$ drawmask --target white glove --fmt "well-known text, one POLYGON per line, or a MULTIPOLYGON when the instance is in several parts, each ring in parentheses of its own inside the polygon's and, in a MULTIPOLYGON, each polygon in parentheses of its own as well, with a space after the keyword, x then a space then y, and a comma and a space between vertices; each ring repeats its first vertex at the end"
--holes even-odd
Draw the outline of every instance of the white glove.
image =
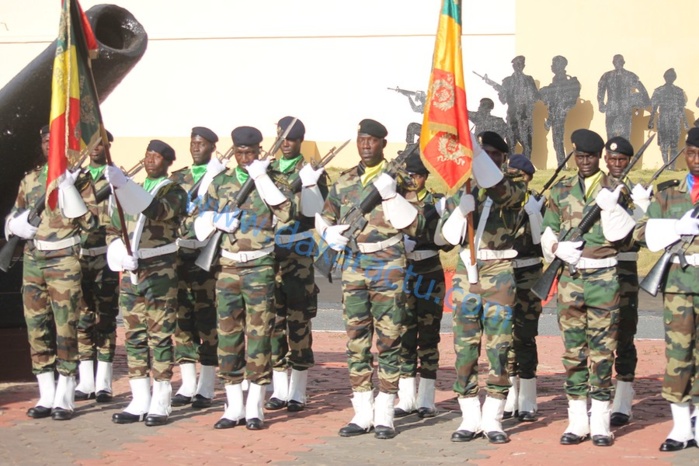
POLYGON ((391 199, 396 196, 396 180, 389 175, 385 173, 381 173, 377 178, 372 181, 374 185, 381 195, 383 200, 387 200, 391 199))
POLYGON ((266 174, 267 174, 267 169, 271 162, 271 159, 267 159, 263 160, 256 159, 246 167, 247 172, 253 180, 254 180, 266 174))
POLYGON ((462 196, 460 200, 459 206, 458 206, 464 217, 475 210, 475 200, 472 194, 468 194, 462 196))
POLYGON ((581 241, 562 241, 558 243, 557 249, 554 254, 556 256, 565 262, 569 264, 575 265, 580 259, 582 255, 582 250, 578 248, 580 248, 584 242, 581 241))
POLYGON ((226 170, 226 165, 219 160, 217 156, 212 156, 210 160, 207 164, 207 173, 210 173, 215 176, 217 174, 222 172, 226 170))
POLYGON ((29 210, 25 210, 25 211, 18 215, 10 219, 8 223, 8 227, 11 233, 17 236, 28 240, 34 238, 37 232, 38 228, 30 224, 28 221, 29 210))
POLYGON ((228 212, 226 213, 218 213, 214 215, 213 220, 214 226, 218 229, 228 233, 232 233, 236 231, 240 226, 239 213, 236 212, 232 213, 228 212))
POLYGON ((653 189, 652 185, 647 188, 643 188, 643 187, 640 183, 635 185, 631 192, 631 196, 633 201, 635 205, 639 208, 645 213, 651 201, 652 189, 653 189))
POLYGON ((59 183, 59 189, 64 190, 74 185, 77 178, 80 174, 79 170, 72 172, 67 169, 64 175, 64 179, 59 183))
POLYGON ((692 218, 692 211, 689 211, 684 214, 682 218, 677 221, 675 225, 675 232, 680 235, 699 235, 699 219, 692 218))
POLYGON ((417 243, 413 240, 407 235, 404 235, 403 240, 406 253, 408 253, 413 252, 417 243))
POLYGON ((545 202, 545 198, 543 196, 538 201, 534 195, 530 195, 524 207, 525 212, 529 215, 533 215, 536 213, 541 213, 541 210, 545 202))
POLYGON ((313 186, 317 184, 318 180, 324 171, 322 167, 316 170, 315 171, 310 164, 306 164, 299 172, 299 177, 301 178, 303 187, 308 187, 313 186))
POLYGON ((603 210, 609 211, 614 209, 618 203, 618 201, 621 190, 622 185, 620 183, 613 192, 606 188, 601 189, 595 198, 596 204, 603 210))
POLYGON ((446 197, 441 197, 435 205, 435 209, 440 218, 441 218, 446 210, 446 197))
POLYGON ((324 240, 328 243, 329 247, 335 251, 342 252, 350 240, 341 234, 348 229, 350 225, 341 224, 327 227, 324 232, 323 235, 324 240))
POLYGON ((122 170, 112 165, 107 165, 105 169, 105 177, 112 186, 117 189, 122 187, 127 184, 129 179, 122 171, 122 170))
POLYGON ((138 267, 138 259, 135 257, 131 255, 125 255, 122 259, 122 269, 125 271, 135 271, 138 267))

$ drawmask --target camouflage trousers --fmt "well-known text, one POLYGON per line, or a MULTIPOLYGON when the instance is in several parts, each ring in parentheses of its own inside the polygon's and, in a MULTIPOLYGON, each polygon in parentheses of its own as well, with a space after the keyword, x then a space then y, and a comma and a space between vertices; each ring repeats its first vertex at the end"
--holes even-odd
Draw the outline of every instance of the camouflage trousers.
POLYGON ((418 359, 420 364, 419 371, 421 378, 428 379, 436 379, 439 362, 439 356, 440 328, 444 305, 445 285, 444 272, 439 261, 439 256, 418 262, 409 261, 406 277, 406 304, 404 326, 404 331, 401 340, 401 377, 415 377, 418 371, 418 359), (429 270, 422 273, 423 268, 429 270), (430 263, 435 266, 429 268, 430 263))
POLYGON ((486 354, 489 362, 489 372, 486 381, 486 389, 489 396, 500 399, 506 398, 510 385, 507 368, 508 355, 512 342, 513 307, 515 300, 515 283, 513 270, 509 260, 500 260, 483 262, 479 261, 479 283, 469 284, 464 265, 460 259, 454 278, 452 299, 454 343, 456 358, 456 380, 452 389, 461 397, 470 397, 478 395, 478 360, 480 355, 482 335, 485 335, 486 354))
POLYGON ((134 378, 148 377, 151 370, 154 379, 160 381, 171 380, 174 361, 172 336, 176 326, 177 298, 177 279, 175 269, 175 253, 150 259, 139 261, 139 267, 137 271, 138 284, 134 285, 128 272, 123 273, 120 283, 119 305, 123 318, 125 330, 125 345, 129 377, 134 378))
POLYGON ((699 294, 673 294, 667 293, 663 295, 664 307, 664 315, 666 368, 662 388, 662 397, 672 403, 690 402, 699 407, 699 294))
POLYGON ((508 353, 508 373, 511 377, 518 376, 522 379, 530 379, 535 378, 538 365, 538 356, 536 338, 538 334, 538 324, 542 309, 541 300, 531 292, 531 288, 542 275, 543 264, 532 266, 514 269, 515 281, 517 287, 514 308, 513 344, 508 353))
POLYGON ((178 364, 199 362, 203 365, 210 366, 217 366, 217 347, 218 343, 216 327, 216 309, 215 300, 216 272, 213 268, 208 272, 194 264, 199 252, 185 254, 180 250, 177 264, 178 286, 178 307, 176 328, 174 337, 175 345, 175 360, 178 364))
POLYGON ((275 262, 275 306, 276 316, 271 340, 272 350, 272 362, 274 370, 284 370, 288 367, 301 371, 306 370, 314 365, 314 357, 312 347, 312 328, 311 319, 317 315, 317 295, 319 290, 315 283, 313 262, 314 256, 303 256, 290 252, 288 256, 275 262))
POLYGON ((274 322, 274 260, 272 256, 266 256, 246 263, 235 263, 228 259, 221 259, 222 267, 217 277, 216 291, 219 375, 226 384, 237 384, 242 382, 245 377, 249 382, 264 385, 271 383, 271 338, 274 322))
POLYGON ((565 348, 562 360, 566 373, 565 391, 569 399, 586 399, 589 393, 591 398, 601 401, 609 401, 611 397, 613 354, 616 349, 616 343, 619 312, 619 287, 616 268, 608 268, 579 270, 572 278, 566 267, 560 277, 558 287, 558 321, 565 348))
POLYGON ((113 362, 116 348, 116 320, 118 313, 119 276, 117 272, 111 271, 107 265, 106 254, 95 256, 85 256, 80 259, 82 271, 82 280, 81 284, 84 302, 81 307, 78 325, 78 347, 80 359, 86 361, 97 359, 104 362, 113 362))
POLYGON ((634 380, 638 358, 634 340, 637 329, 638 319, 638 299, 639 285, 636 261, 623 261, 618 263, 617 268, 620 290, 619 325, 618 323, 617 346, 615 361, 616 380, 631 382, 634 380))
POLYGON ((76 374, 78 363, 77 327, 82 296, 80 285, 81 271, 76 248, 73 255, 47 259, 35 259, 32 254, 24 253, 24 259, 22 297, 32 364, 32 373, 37 374, 57 370, 61 375, 72 376, 76 374))
POLYGON ((401 333, 405 310, 404 276, 406 262, 402 247, 392 246, 384 250, 370 254, 357 253, 350 266, 345 265, 342 276, 342 281, 344 312, 343 317, 348 338, 347 346, 348 366, 351 386, 353 391, 368 391, 373 389, 372 377, 373 367, 372 343, 375 331, 377 339, 379 391, 391 394, 397 393, 400 370, 401 333))

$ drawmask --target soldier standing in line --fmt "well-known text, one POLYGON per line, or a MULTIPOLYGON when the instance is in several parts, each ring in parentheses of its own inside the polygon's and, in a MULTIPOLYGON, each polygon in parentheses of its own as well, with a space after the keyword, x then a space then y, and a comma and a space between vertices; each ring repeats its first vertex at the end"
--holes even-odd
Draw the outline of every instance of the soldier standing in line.
MULTIPOLYGON (((516 286, 516 291, 513 318, 513 342, 508 355, 508 370, 511 386, 504 409, 503 420, 516 416, 520 422, 532 422, 537 420, 537 396, 536 375, 538 360, 536 337, 538 333, 538 324, 542 309, 541 301, 530 289, 541 276, 543 267, 540 242, 542 219, 541 211, 546 198, 537 199, 535 191, 527 190, 527 198, 520 211, 519 216, 527 216, 519 230, 515 232, 514 248, 518 253, 512 262, 516 286)), ((536 170, 530 160, 520 154, 514 154, 509 161, 508 176, 516 181, 520 179, 528 186, 536 170)))
POLYGON ((260 430, 263 426, 264 416, 263 407, 265 386, 271 382, 271 339, 274 323, 274 218, 287 223, 293 214, 293 204, 274 183, 266 171, 272 160, 259 160, 263 136, 257 128, 242 126, 234 129, 231 134, 237 166, 231 174, 224 172, 215 177, 208 190, 202 210, 195 220, 195 231, 200 242, 211 237, 215 230, 223 231, 216 288, 219 375, 225 383, 227 403, 222 418, 213 427, 217 429, 226 429, 245 424, 248 430, 260 430), (235 210, 228 206, 249 179, 253 180, 255 187, 235 210), (243 403, 242 383, 245 377, 249 382, 247 400, 243 403))
MULTIPOLYGON (((107 264, 106 228, 111 223, 108 195, 104 200, 98 200, 99 227, 84 239, 80 252, 80 261, 82 272, 81 286, 85 305, 81 310, 78 326, 78 348, 80 357, 79 372, 79 382, 75 394, 75 400, 80 401, 96 398, 96 402, 108 402, 112 400, 112 366, 116 349, 116 320, 118 312, 118 274, 110 269, 107 264), (95 375, 94 363, 97 356, 97 370, 95 375)), ((100 141, 90 154, 90 163, 85 171, 86 176, 90 177, 94 190, 97 194, 103 189, 109 189, 104 173, 106 162, 104 143, 100 141)), ((108 146, 113 142, 113 136, 107 130, 108 146)))
POLYGON ((512 342, 513 307, 515 301, 515 282, 511 259, 515 257, 513 228, 526 193, 525 184, 504 177, 503 170, 510 149, 501 136, 492 132, 485 132, 477 137, 481 147, 474 143, 473 176, 479 187, 473 194, 460 193, 449 199, 441 228, 441 236, 436 237, 436 244, 446 242, 462 246, 453 284, 454 326, 454 344, 456 355, 456 379, 454 387, 462 413, 462 422, 450 438, 454 442, 466 442, 484 434, 492 444, 506 443, 510 439, 501 426, 506 399, 510 386, 507 369, 507 355, 512 342), (486 382, 487 396, 482 408, 478 396, 478 361, 483 333, 490 370, 486 382), (475 240, 477 271, 470 267, 471 257, 466 236, 468 216, 472 211, 476 228, 475 240))
POLYGON ((699 364, 697 348, 699 348, 699 294, 697 290, 697 272, 699 264, 699 221, 693 213, 699 202, 699 128, 691 128, 687 135, 685 156, 688 172, 682 181, 665 184, 665 190, 660 185, 644 217, 639 222, 634 232, 634 238, 647 246, 650 251, 660 251, 678 241, 685 241, 683 249, 688 266, 683 269, 677 256, 673 257, 663 287, 664 319, 667 363, 662 388, 662 397, 670 403, 674 426, 660 447, 660 451, 672 452, 699 445, 699 427, 692 436, 691 408, 693 404, 695 414, 699 409, 699 364))
POLYGON ((123 209, 131 248, 129 253, 120 234, 122 230, 119 218, 114 212, 111 226, 108 230, 108 263, 112 270, 121 272, 119 304, 125 326, 125 344, 132 401, 123 411, 112 416, 113 422, 120 424, 139 422, 144 419, 147 426, 165 425, 171 410, 171 381, 174 362, 172 336, 176 328, 177 308, 176 242, 181 219, 186 215, 187 193, 179 185, 168 178, 168 170, 176 157, 174 149, 163 141, 153 139, 147 147, 144 162, 147 177, 142 186, 135 183, 118 168, 110 164, 105 170, 105 175, 123 209), (151 394, 151 374, 154 380, 151 394))
POLYGON ((350 240, 341 234, 351 226, 339 223, 352 208, 358 208, 369 192, 377 190, 383 200, 382 204, 362 216, 368 222, 356 238, 359 251, 356 256, 351 258, 352 265, 343 268, 342 277, 344 311, 343 315, 348 338, 347 349, 349 374, 353 393, 352 403, 355 414, 351 421, 339 431, 339 436, 346 437, 368 433, 373 425, 377 439, 391 439, 397 434, 393 424, 395 401, 400 375, 401 327, 405 310, 404 284, 406 259, 402 233, 416 235, 424 223, 416 208, 403 197, 395 179, 384 171, 387 163, 384 157, 387 130, 380 122, 365 118, 358 125, 357 148, 361 161, 357 166, 343 172, 332 186, 321 215, 316 216, 315 228, 331 249, 344 252, 350 240), (371 349, 374 331, 377 335, 379 392, 374 400, 372 379, 373 369, 371 349))
MULTIPOLYGON (((281 146, 282 158, 272 161, 271 168, 281 185, 289 185, 300 176, 303 186, 299 193, 292 193, 297 207, 296 215, 288 222, 279 222, 276 227, 275 242, 275 302, 276 316, 272 339, 273 393, 264 406, 269 410, 278 410, 286 407, 289 412, 299 412, 305 408, 308 369, 314 365, 311 319, 316 316, 318 288, 315 283, 313 260, 316 248, 313 233, 315 214, 321 211, 328 191, 327 180, 322 169, 316 171, 305 161, 300 149, 305 136, 305 126, 297 119, 281 146), (290 382, 287 371, 291 367, 290 382)), ((278 121, 278 133, 283 133, 293 121, 293 117, 287 116, 278 121)))
POLYGON ((178 305, 177 324, 174 336, 175 346, 175 361, 179 366, 182 379, 182 383, 172 400, 172 406, 176 407, 191 404, 196 410, 210 407, 213 399, 216 376, 217 346, 215 293, 216 271, 213 267, 209 272, 199 267, 195 263, 201 249, 206 243, 197 240, 193 229, 194 217, 211 182, 216 175, 225 170, 225 166, 214 155, 219 137, 211 130, 205 127, 193 127, 190 136, 190 153, 192 157, 192 167, 186 167, 172 173, 170 178, 188 192, 188 204, 187 215, 182 217, 180 231, 177 267, 178 284, 178 305), (201 363, 200 375, 197 382, 196 363, 201 363))
POLYGON ((604 142, 598 134, 586 129, 578 129, 571 136, 579 173, 560 181, 552 188, 543 223, 545 229, 541 241, 545 259, 550 262, 556 256, 566 263, 558 282, 558 317, 565 348, 562 360, 566 371, 565 391, 567 396, 569 424, 560 440, 563 445, 579 444, 591 434, 594 446, 609 446, 613 444, 613 436, 610 431, 610 406, 612 387, 611 376, 614 357, 619 311, 619 283, 617 279, 617 252, 636 222, 619 203, 622 184, 611 190, 612 181, 598 168, 604 142), (577 241, 566 240, 566 232, 577 227, 586 213, 596 204, 601 208, 601 221, 597 222, 577 241), (593 398, 588 421, 587 396, 593 398))
MULTIPOLYGON (((670 68, 664 74, 665 84, 655 89, 650 100, 652 108, 648 124, 648 129, 653 129, 655 125, 655 116, 659 113, 657 123, 658 143, 664 163, 668 162, 675 154, 682 129, 688 130, 690 126, 685 113, 685 107, 687 103, 687 97, 683 89, 673 84, 677 77, 674 68, 670 68)), ((675 171, 675 162, 668 168, 675 171)))
POLYGON ((406 272, 405 291, 407 295, 404 325, 405 330, 401 338, 401 377, 399 381, 398 402, 394 411, 394 417, 403 417, 417 411, 419 418, 432 417, 436 416, 435 395, 435 385, 439 363, 440 328, 444 305, 445 285, 445 278, 439 254, 441 248, 434 244, 434 237, 440 217, 440 213, 444 213, 445 198, 429 190, 424 186, 430 173, 422 162, 418 152, 414 152, 406 161, 406 170, 412 178, 413 185, 406 194, 406 199, 414 204, 425 218, 425 228, 420 236, 403 236, 408 268, 406 272), (416 377, 419 371, 420 377, 416 398, 416 377))
POLYGON ((6 218, 5 231, 26 240, 23 255, 23 278, 22 295, 32 362, 32 372, 36 375, 39 385, 40 397, 36 405, 27 411, 28 416, 34 418, 45 418, 50 416, 55 420, 70 420, 74 411, 74 399, 79 358, 77 339, 77 331, 82 295, 80 286, 81 270, 78 258, 81 230, 91 231, 98 226, 94 206, 94 193, 89 184, 79 192, 75 185, 80 172, 66 172, 59 186, 59 209, 45 209, 38 226, 33 226, 28 219, 29 213, 46 192, 47 164, 49 149, 49 128, 47 124, 40 131, 43 160, 41 166, 27 174, 21 182, 14 207, 6 218), (54 369, 59 371, 58 383, 54 378, 54 369))

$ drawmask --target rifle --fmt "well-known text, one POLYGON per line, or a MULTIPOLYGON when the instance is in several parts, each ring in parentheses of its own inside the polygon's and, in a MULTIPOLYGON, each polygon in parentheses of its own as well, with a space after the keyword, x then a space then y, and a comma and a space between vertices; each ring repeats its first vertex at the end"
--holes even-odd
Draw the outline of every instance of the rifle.
MULTIPOLYGON (((564 263, 560 258, 555 257, 538 281, 532 286, 531 291, 538 297, 543 300, 547 298, 550 290, 560 270, 564 263)), ((593 207, 586 213, 578 226, 567 231, 559 237, 559 240, 576 241, 581 240, 583 236, 597 221, 600 217, 601 212, 601 208, 595 203, 593 207)), ((656 135, 654 134, 642 146, 624 170, 618 180, 613 178, 611 188, 614 189, 628 174, 641 157, 656 135)), ((571 267, 571 273, 574 273, 575 268, 571 267)))
MULTIPOLYGON (((347 247, 352 252, 357 253, 359 249, 357 244, 356 237, 364 228, 368 223, 364 216, 375 209, 382 201, 381 195, 373 185, 373 183, 369 183, 365 188, 368 192, 363 197, 358 205, 354 205, 339 221, 338 224, 344 224, 350 226, 342 235, 350 240, 347 247)), ((335 266, 339 252, 327 246, 314 263, 317 270, 332 282, 332 271, 335 266)), ((402 153, 388 163, 385 172, 395 178, 402 165, 404 165, 408 157, 418 149, 418 144, 413 143, 408 145, 402 153)))
MULTIPOLYGON (((218 250, 223 231, 217 229, 211 236, 206 244, 201 250, 194 263, 205 271, 210 271, 212 265, 218 254, 218 250)), ((233 212, 240 212, 239 208, 245 201, 255 187, 254 180, 250 177, 245 182, 232 200, 233 208, 233 212)), ((284 131, 279 133, 270 150, 266 154, 263 160, 269 156, 273 156, 280 148, 282 144, 297 121, 295 117, 284 131)), ((228 152, 233 153, 233 148, 231 148, 228 152)))
MULTIPOLYGON (((15 257, 15 249, 26 240, 18 236, 12 236, 3 246, 0 250, 0 270, 7 273, 17 260, 15 257)), ((38 227, 41 222, 41 216, 45 208, 46 198, 46 193, 44 189, 44 192, 36 202, 28 215, 28 221, 33 227, 38 227)), ((73 165, 71 171, 79 168, 87 158, 89 151, 85 151, 77 163, 73 165)))
POLYGON ((653 175, 648 182, 646 187, 651 186, 656 179, 661 175, 663 171, 673 164, 685 150, 687 148, 683 148, 677 152, 671 159, 657 170, 653 175))
MULTIPOLYGON (((343 149, 348 145, 351 140, 347 140, 338 148, 334 147, 316 164, 311 162, 312 167, 316 170, 324 167, 343 149)), ((302 181, 300 177, 297 177, 290 185, 290 189, 292 193, 296 193, 300 191, 302 187, 302 181)))
MULTIPOLYGON (((104 201, 112 194, 111 185, 107 184, 95 193, 96 203, 98 204, 104 201)), ((126 176, 130 178, 136 175, 144 166, 144 161, 140 160, 136 165, 127 171, 122 169, 125 172, 126 176)))
POLYGON ((395 88, 393 88, 387 87, 387 90, 392 90, 402 94, 409 97, 414 96, 415 96, 417 92, 415 91, 411 91, 399 88, 397 85, 395 88))
POLYGON ((472 71, 475 75, 479 77, 492 87, 499 93, 503 91, 502 85, 492 80, 492 79, 488 78, 487 74, 485 75, 481 75, 478 73, 474 71, 472 71))
MULTIPOLYGON (((192 187, 188 192, 188 199, 192 199, 198 196, 198 191, 200 187, 204 177, 202 176, 192 187)), ((233 153, 233 146, 232 146, 218 159, 222 162, 227 161, 232 157, 233 153)))

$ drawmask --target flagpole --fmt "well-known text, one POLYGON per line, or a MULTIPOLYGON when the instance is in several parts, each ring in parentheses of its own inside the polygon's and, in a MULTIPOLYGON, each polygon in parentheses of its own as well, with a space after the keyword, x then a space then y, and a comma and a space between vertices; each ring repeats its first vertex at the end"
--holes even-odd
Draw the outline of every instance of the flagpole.
MULTIPOLYGON (((474 219, 473 212, 469 212, 467 215, 467 229, 468 243, 470 254, 470 261, 472 266, 476 265, 476 253, 475 242, 474 219)), ((471 194, 471 179, 469 178, 465 183, 465 195, 471 194)))

